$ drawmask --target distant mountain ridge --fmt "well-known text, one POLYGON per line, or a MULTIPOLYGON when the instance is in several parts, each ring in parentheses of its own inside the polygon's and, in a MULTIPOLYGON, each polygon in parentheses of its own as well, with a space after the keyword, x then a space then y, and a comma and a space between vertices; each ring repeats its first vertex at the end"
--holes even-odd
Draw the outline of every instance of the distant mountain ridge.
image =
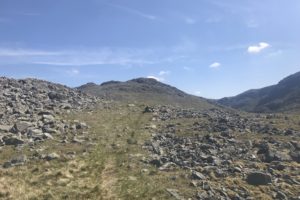
POLYGON ((154 79, 148 78, 137 78, 127 81, 123 82, 117 81, 113 81, 105 82, 99 85, 92 83, 88 83, 77 88, 78 89, 88 94, 100 97, 106 99, 108 99, 125 102, 137 102, 151 104, 167 104, 177 106, 185 107, 206 108, 216 107, 203 98, 190 95, 176 88, 158 81, 154 79))
POLYGON ((223 98, 217 101, 219 104, 246 111, 251 112, 264 112, 268 113, 277 112, 296 112, 300 111, 300 72, 291 75, 281 80, 278 84, 259 89, 255 89, 249 90, 243 93, 233 97, 229 97, 223 98))

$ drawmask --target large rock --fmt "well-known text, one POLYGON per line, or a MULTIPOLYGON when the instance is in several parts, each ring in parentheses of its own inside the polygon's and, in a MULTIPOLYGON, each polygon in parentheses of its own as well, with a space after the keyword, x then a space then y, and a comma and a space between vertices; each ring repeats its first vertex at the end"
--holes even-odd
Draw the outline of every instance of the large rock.
POLYGON ((48 97, 52 100, 62 100, 66 98, 66 96, 60 93, 51 91, 51 92, 48 93, 48 97))
POLYGON ((26 122, 20 121, 22 122, 19 122, 15 123, 11 130, 9 130, 13 133, 22 133, 22 134, 26 133, 29 127, 34 125, 30 124, 32 123, 26 122))
POLYGON ((247 175, 247 179, 246 180, 248 184, 255 185, 266 185, 272 182, 272 178, 270 174, 265 173, 261 172, 252 172, 247 175))

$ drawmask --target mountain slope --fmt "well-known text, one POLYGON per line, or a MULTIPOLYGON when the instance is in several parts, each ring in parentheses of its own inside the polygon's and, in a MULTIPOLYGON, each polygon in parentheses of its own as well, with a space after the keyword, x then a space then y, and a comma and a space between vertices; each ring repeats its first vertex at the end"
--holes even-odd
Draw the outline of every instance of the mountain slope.
POLYGON ((300 111, 300 71, 283 79, 278 84, 267 87, 260 89, 256 89, 247 91, 234 97, 225 98, 218 100, 218 104, 219 103, 223 105, 228 106, 250 112, 287 112, 300 111))
POLYGON ((139 102, 153 105, 158 104, 168 104, 176 106, 186 107, 207 108, 215 107, 205 99, 187 94, 180 90, 176 88, 163 83, 159 82, 154 79, 148 78, 139 78, 131 80, 125 82, 111 81, 100 84, 102 85, 97 85, 93 83, 89 83, 76 88, 86 93, 100 97, 105 99, 109 99, 119 101, 130 103, 135 102, 139 102))

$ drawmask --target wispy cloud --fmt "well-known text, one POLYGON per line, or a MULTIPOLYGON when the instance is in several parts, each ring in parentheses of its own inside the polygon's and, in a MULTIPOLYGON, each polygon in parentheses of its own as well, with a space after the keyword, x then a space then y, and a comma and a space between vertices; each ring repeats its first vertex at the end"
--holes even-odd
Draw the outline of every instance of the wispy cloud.
POLYGON ((243 3, 245 4, 240 3, 238 4, 232 1, 230 3, 230 1, 212 0, 207 0, 207 2, 212 4, 213 5, 223 9, 224 10, 229 11, 231 13, 249 12, 253 11, 252 10, 252 8, 248 5, 246 5, 244 1, 243 3))
POLYGON ((76 76, 80 74, 80 71, 78 69, 72 68, 71 70, 67 70, 66 73, 70 76, 76 76))
POLYGON ((210 24, 218 23, 222 21, 222 17, 220 16, 213 16, 206 18, 204 22, 210 24))
POLYGON ((159 72, 160 77, 161 76, 168 75, 170 74, 170 71, 163 71, 163 70, 159 72))
POLYGON ((247 50, 248 52, 248 53, 252 54, 256 54, 261 52, 263 50, 271 46, 269 45, 271 44, 269 44, 265 42, 260 42, 259 44, 255 45, 249 46, 247 50))
POLYGON ((185 17, 184 20, 186 24, 192 25, 197 23, 197 20, 193 18, 189 17, 185 17))
POLYGON ((64 53, 64 52, 46 51, 39 50, 25 49, 21 49, 17 48, 17 49, 4 48, 0 48, 0 57, 12 57, 29 56, 46 56, 63 55, 64 53))
POLYGON ((195 52, 198 48, 198 46, 196 42, 188 38, 182 38, 182 42, 181 40, 179 44, 178 44, 173 47, 172 46, 172 51, 175 53, 180 53, 195 52))
POLYGON ((0 48, 0 57, 2 58, 0 62, 2 63, 6 61, 24 63, 30 63, 44 65, 67 66, 97 65, 102 65, 106 64, 115 65, 134 65, 153 64, 154 61, 149 58, 152 52, 149 50, 140 50, 121 48, 118 49, 104 48, 93 50, 71 50, 51 51, 43 50, 23 49, 19 48, 15 49, 4 48, 0 48))
POLYGON ((258 28, 259 26, 258 22, 256 20, 252 19, 251 19, 247 21, 246 24, 248 28, 258 28))
POLYGON ((114 57, 116 58, 91 58, 81 59, 76 58, 66 59, 63 61, 62 62, 58 61, 41 61, 33 62, 33 64, 47 65, 62 66, 76 66, 95 65, 135 65, 152 64, 153 62, 149 60, 138 59, 128 58, 114 57))
POLYGON ((212 68, 219 68, 221 65, 221 63, 217 62, 212 63, 209 67, 212 68))
POLYGON ((83 47, 79 48, 67 49, 30 49, 19 47, 14 48, 0 47, 0 64, 35 64, 42 65, 65 66, 74 66, 97 65, 116 65, 131 66, 131 67, 148 65, 159 64, 168 64, 176 62, 181 62, 189 59, 190 54, 195 52, 198 48, 197 44, 189 40, 184 40, 176 45, 167 47, 163 46, 159 46, 147 48, 134 48, 114 47, 90 48, 83 47))
POLYGON ((117 8, 131 14, 136 15, 143 18, 150 20, 157 20, 158 18, 156 16, 144 13, 144 12, 131 8, 121 5, 113 4, 109 3, 105 4, 108 5, 112 7, 117 8))
POLYGON ((193 71, 193 69, 189 67, 185 66, 182 68, 186 71, 193 71))
POLYGON ((267 56, 268 57, 275 57, 279 56, 283 54, 283 51, 279 49, 279 50, 274 51, 269 53, 267 56))

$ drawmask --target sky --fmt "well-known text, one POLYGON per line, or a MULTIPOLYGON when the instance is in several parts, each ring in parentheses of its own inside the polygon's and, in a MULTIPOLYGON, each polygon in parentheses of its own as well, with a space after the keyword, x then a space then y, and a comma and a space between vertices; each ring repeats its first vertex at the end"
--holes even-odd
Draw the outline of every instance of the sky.
POLYGON ((60 83, 73 87, 89 82, 100 83, 111 80, 124 81, 139 77, 152 77, 162 82, 176 87, 188 93, 208 98, 218 98, 236 95, 249 89, 258 88, 275 84, 283 78, 300 70, 300 0, 150 0, 0 0, 0 76, 19 78, 33 77, 60 83))

